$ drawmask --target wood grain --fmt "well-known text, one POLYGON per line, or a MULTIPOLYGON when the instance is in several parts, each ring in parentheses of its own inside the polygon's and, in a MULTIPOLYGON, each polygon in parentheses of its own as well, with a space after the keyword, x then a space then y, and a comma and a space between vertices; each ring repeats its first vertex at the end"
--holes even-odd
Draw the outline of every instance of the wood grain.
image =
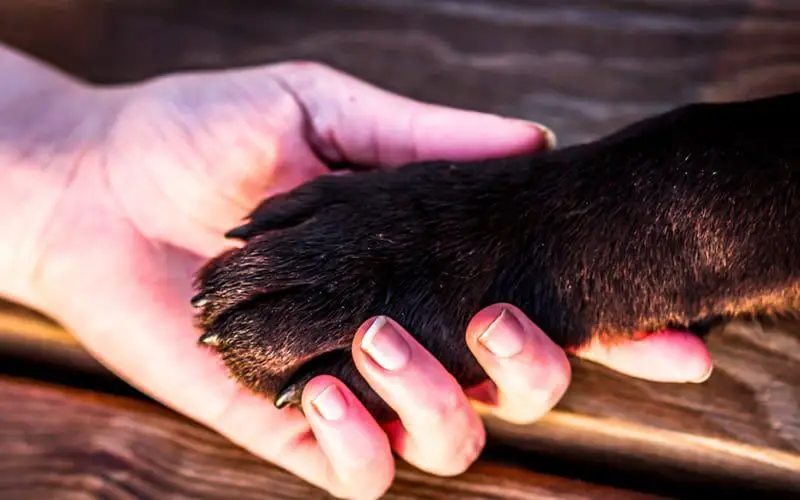
MULTIPOLYGON (((321 499, 329 496, 283 471, 259 460, 210 431, 154 405, 0 376, 0 497, 7 499, 60 499, 64 498, 143 499, 187 498, 200 499, 321 499)), ((631 500, 663 498, 532 472, 509 466, 480 462, 462 476, 448 479, 432 477, 401 464, 395 484, 385 498, 390 499, 586 499, 631 500)))
POLYGON ((597 2, 590 0, 468 0, 437 2, 422 0, 298 0, 290 2, 257 2, 246 0, 62 0, 57 2, 10 0, 0 3, 0 38, 95 83, 133 81, 176 70, 222 68, 307 58, 328 63, 386 88, 415 98, 540 121, 553 127, 564 145, 595 138, 634 120, 688 101, 735 99, 800 89, 800 2, 783 0, 616 0, 597 2))
MULTIPOLYGON (((676 491, 685 497, 687 488, 705 492, 757 492, 762 495, 800 494, 800 337, 797 325, 785 324, 768 327, 756 324, 732 324, 712 332, 708 342, 715 360, 715 374, 703 385, 658 384, 625 377, 592 363, 573 360, 573 384, 556 410, 535 425, 517 426, 487 417, 490 438, 490 458, 555 474, 581 467, 580 477, 610 484, 641 488, 650 491, 676 491)), ((46 370, 71 362, 71 368, 92 376, 89 386, 96 387, 97 378, 113 378, 70 335, 45 317, 14 304, 0 306, 0 345, 7 346, 3 352, 26 352, 13 347, 21 343, 37 354, 33 371, 23 373, 51 380, 79 384, 61 371, 49 378, 46 370)))

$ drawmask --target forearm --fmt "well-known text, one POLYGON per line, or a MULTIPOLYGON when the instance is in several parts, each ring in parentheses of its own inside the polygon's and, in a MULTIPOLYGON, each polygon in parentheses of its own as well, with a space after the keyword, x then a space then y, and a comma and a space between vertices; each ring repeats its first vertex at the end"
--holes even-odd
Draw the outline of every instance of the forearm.
POLYGON ((42 233, 47 230, 48 219, 57 209, 59 198, 70 178, 70 166, 81 152, 80 144, 84 142, 79 136, 86 128, 79 125, 87 111, 90 89, 42 64, 0 44, 0 294, 27 301, 29 297, 30 280, 35 268, 42 233))

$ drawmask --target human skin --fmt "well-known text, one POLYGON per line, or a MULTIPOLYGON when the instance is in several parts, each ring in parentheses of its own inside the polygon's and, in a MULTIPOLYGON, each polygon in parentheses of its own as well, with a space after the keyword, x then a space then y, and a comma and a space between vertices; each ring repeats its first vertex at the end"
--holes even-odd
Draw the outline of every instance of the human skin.
MULTIPOLYGON (((516 423, 534 422, 555 405, 570 384, 570 370, 565 353, 511 304, 496 304, 477 313, 464 338, 492 381, 465 393, 439 364, 393 319, 384 318, 366 350, 361 343, 373 320, 365 322, 354 337, 353 356, 358 369, 399 416, 399 420, 379 426, 341 382, 322 375, 307 385, 303 395, 304 414, 294 409, 281 410, 235 383, 213 353, 198 347, 190 303, 193 275, 204 262, 233 244, 222 235, 240 222, 261 200, 329 172, 328 164, 345 162, 385 169, 424 159, 468 160, 536 151, 547 147, 547 136, 537 124, 416 102, 384 91, 315 63, 288 63, 238 70, 172 75, 124 87, 105 88, 85 85, 0 45, 0 204, 0 294, 44 311, 65 325, 96 358, 137 388, 267 460, 342 498, 376 498, 386 491, 394 480, 394 452, 419 469, 443 476, 459 474, 472 464, 484 446, 485 432, 476 408, 516 423)), ((686 332, 664 332, 611 347, 594 344, 576 354, 628 375, 660 382, 700 382, 707 378, 713 365, 701 340, 686 332)))

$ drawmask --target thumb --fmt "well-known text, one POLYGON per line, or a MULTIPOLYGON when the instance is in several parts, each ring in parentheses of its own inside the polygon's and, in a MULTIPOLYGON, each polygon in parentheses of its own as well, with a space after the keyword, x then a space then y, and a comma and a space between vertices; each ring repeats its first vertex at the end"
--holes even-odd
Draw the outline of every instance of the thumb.
POLYGON ((330 162, 348 162, 368 166, 389 167, 417 161, 442 159, 464 161, 527 153, 555 147, 555 135, 547 128, 540 124, 483 113, 455 109, 416 101, 378 88, 363 81, 323 65, 312 63, 285 63, 272 66, 268 69, 274 77, 280 80, 304 111, 308 122, 308 140, 320 156, 330 162))

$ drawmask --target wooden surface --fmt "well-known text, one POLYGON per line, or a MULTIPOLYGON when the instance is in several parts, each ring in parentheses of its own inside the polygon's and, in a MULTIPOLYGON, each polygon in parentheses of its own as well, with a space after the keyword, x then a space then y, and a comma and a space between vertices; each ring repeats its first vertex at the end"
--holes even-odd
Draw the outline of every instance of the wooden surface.
MULTIPOLYGON (((687 498, 694 494, 721 494, 748 491, 769 498, 800 492, 800 347, 797 325, 785 325, 765 331, 763 326, 734 324, 710 334, 709 343, 717 365, 714 375, 703 385, 669 385, 650 383, 621 376, 591 363, 573 362, 573 384, 556 410, 535 425, 515 426, 489 418, 490 444, 485 462, 511 464, 541 473, 575 475, 581 479, 653 493, 660 492, 687 498)), ((115 378, 86 354, 70 334, 41 315, 15 305, 0 303, 0 352, 30 359, 32 369, 13 373, 118 393, 101 379, 115 378), (52 367, 60 368, 52 376, 45 374, 52 367)), ((575 495, 584 495, 584 484, 565 482, 560 488, 572 484, 575 495)), ((521 473, 508 470, 514 477, 521 473)))
MULTIPOLYGON (((420 99, 537 120, 554 128, 562 145, 592 139, 638 118, 690 101, 738 99, 800 89, 800 1, 774 0, 491 0, 349 0, 274 2, 247 0, 60 0, 56 2, 10 0, 0 3, 0 41, 8 42, 92 82, 128 82, 179 69, 220 68, 306 58, 325 62, 391 90, 420 99)), ((490 459, 557 475, 569 470, 589 480, 687 497, 761 489, 761 498, 800 492, 800 327, 791 324, 765 330, 755 326, 732 325, 708 339, 716 362, 715 374, 705 385, 668 386, 629 379, 588 363, 574 362, 574 384, 554 414, 535 426, 517 427, 491 421, 490 459)), ((29 313, 0 308, 0 355, 13 356, 13 363, 0 359, 1 370, 44 376, 43 366, 67 367, 71 373, 91 374, 83 385, 111 377, 56 326, 29 313)), ((103 475, 90 467, 89 471, 74 470, 89 490, 101 488, 167 488, 146 471, 103 475)), ((507 493, 511 499, 518 484, 538 484, 539 478, 514 468, 491 474, 516 481, 507 493)), ((62 391, 30 388, 33 401, 49 398, 53 408, 74 404, 62 391)), ((22 471, 37 471, 42 462, 20 458, 13 480, 24 481, 22 471)), ((117 406, 103 403, 110 420, 117 406)), ((220 461, 227 474, 235 474, 228 461, 220 461)), ((102 435, 113 442, 115 428, 102 435)), ((131 428, 118 439, 132 439, 131 428)), ((226 446, 219 440, 210 449, 226 446)), ((425 494, 440 498, 432 489, 425 494)))
MULTIPOLYGON (((186 498, 279 499, 305 500, 327 498, 325 494, 281 470, 259 460, 210 431, 151 404, 4 377, 0 377, 0 498, 26 500, 64 498, 144 499, 186 498)), ((527 500, 556 498, 571 499, 645 500, 660 498, 533 472, 505 465, 480 463, 459 477, 447 479, 431 477, 402 464, 398 469, 397 480, 385 499, 494 499, 527 500)))
POLYGON ((687 101, 743 98, 798 89, 800 78, 800 3, 796 0, 488 0, 300 0, 273 2, 246 0, 8 0, 0 3, 0 38, 95 83, 132 81, 183 68, 220 68, 305 58, 325 62, 392 90, 421 99, 537 120, 554 127, 563 145, 597 137, 631 121, 687 101))

